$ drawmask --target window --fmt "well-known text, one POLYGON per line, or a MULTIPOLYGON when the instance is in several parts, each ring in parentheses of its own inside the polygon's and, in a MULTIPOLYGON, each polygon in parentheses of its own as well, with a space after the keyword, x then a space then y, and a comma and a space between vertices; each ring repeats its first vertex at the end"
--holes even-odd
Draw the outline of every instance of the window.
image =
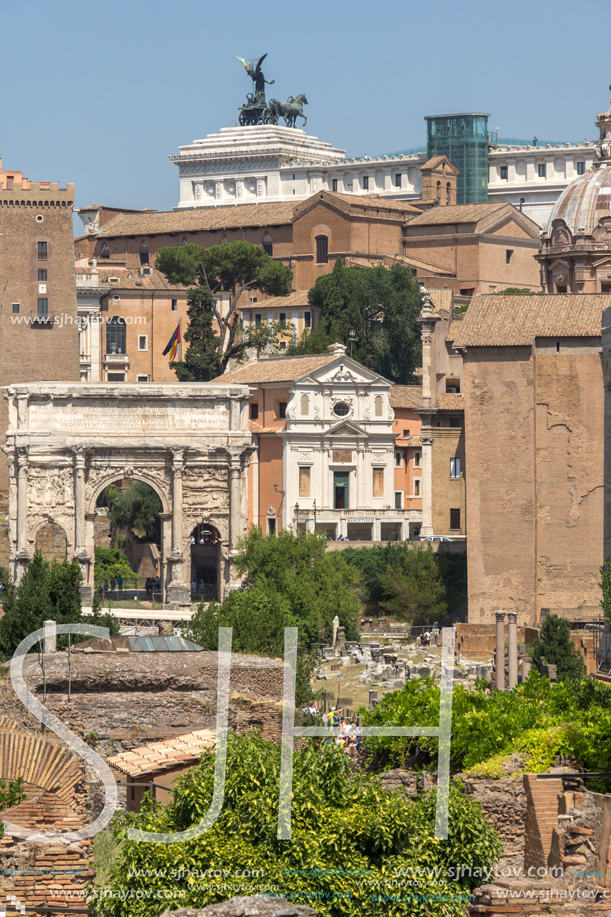
POLYGON ((112 382, 126 382, 126 377, 125 373, 113 372, 107 372, 107 381, 112 382))
MULTIPOLYGON (((601 293, 607 293, 605 294, 611 293, 611 284, 607 284, 603 283, 601 285, 601 293)), ((559 344, 558 346, 558 351, 559 349, 559 344)))
POLYGON ((455 479, 460 478, 460 458, 455 457, 450 459, 450 478, 455 479))
POLYGON ((18 314, 20 310, 20 304, 18 303, 13 303, 12 306, 12 313, 14 314, 18 314))
POLYGON ((137 382, 141 383, 145 383, 149 381, 149 379, 148 375, 137 375, 137 382))
POLYGON ((110 251, 109 247, 107 243, 103 243, 101 250, 100 255, 102 259, 106 259, 110 258, 110 251))
POLYGON ((177 311, 178 305, 178 300, 176 299, 172 299, 171 304, 171 310, 173 311, 177 311))
POLYGON ((48 314, 48 300, 45 298, 38 298, 38 318, 47 318, 48 314))
POLYGON ((333 192, 337 192, 338 190, 338 180, 336 179, 332 179, 332 190, 333 192))
POLYGON ((450 417, 450 427, 453 428, 461 428, 462 426, 462 422, 460 417, 450 417))
POLYGON ((147 336, 143 335, 138 335, 138 351, 147 351, 148 347, 147 346, 147 336))
POLYGON ((279 344, 279 349, 282 350, 286 350, 287 348, 287 342, 285 341, 280 341, 279 344))
POLYGON ((287 406, 286 402, 279 402, 278 405, 278 414, 279 418, 285 418, 286 416, 286 406, 287 406))
POLYGON ((304 394, 301 398, 301 416, 309 416, 309 396, 304 394))
POLYGON ((384 468, 373 468, 373 498, 379 498, 384 497, 384 468))
POLYGON ((420 479, 415 479, 414 482, 414 495, 416 496, 420 496, 421 490, 420 492, 420 487, 421 483, 420 479))
POLYGON ((538 166, 538 176, 542 178, 546 178, 546 164, 544 163, 539 163, 538 166))
POLYGON ((450 205, 451 191, 451 185, 449 181, 446 185, 446 205, 450 205))
POLYGON ((421 462, 421 452, 417 451, 414 454, 414 465, 415 467, 419 467, 421 462))
POLYGON ((368 190, 369 188, 369 177, 365 176, 364 176, 362 180, 362 184, 363 190, 368 190))
POLYGON ((334 509, 349 509, 349 472, 334 472, 333 482, 334 494, 334 509))
POLYGON ((115 315, 109 319, 106 326, 106 354, 126 354, 126 324, 124 319, 115 315))
POLYGON ((506 250, 506 264, 510 264, 511 262, 512 256, 514 252, 513 250, 506 250))
POLYGON ((311 493, 310 489, 311 485, 311 468, 308 466, 299 466, 299 497, 310 497, 311 493))
POLYGON ((460 288, 460 295, 463 296, 473 296, 474 292, 474 287, 470 287, 468 288, 460 288))
POLYGON ((402 453, 396 450, 395 455, 395 466, 397 467, 401 467, 402 463, 402 453))
POLYGON ((268 232, 264 234, 262 246, 264 250, 270 257, 273 256, 273 241, 271 236, 268 232))
POLYGON ((144 266, 149 264, 149 253, 148 244, 144 241, 141 246, 139 256, 140 260, 140 264, 144 266))
POLYGON ((250 420, 257 420, 259 415, 259 407, 258 403, 251 403, 249 407, 250 415, 250 420))
POLYGON ((375 401, 375 417, 382 417, 383 407, 383 400, 382 396, 376 396, 375 401))
POLYGON ((446 384, 446 393, 460 394, 460 380, 447 379, 446 384))
POLYGON ((567 286, 565 285, 557 285, 556 290, 558 294, 566 294, 567 292, 567 286))
POLYGON ((47 280, 47 270, 38 270, 38 281, 41 282, 46 282, 47 280))
POLYGON ((316 236, 316 263, 323 264, 328 263, 328 237, 324 235, 316 236))
POLYGON ((585 173, 585 162, 581 161, 576 163, 576 167, 577 175, 584 175, 585 173))
POLYGON ((38 247, 38 260, 47 260, 48 251, 47 248, 47 242, 38 242, 37 249, 38 247))
POLYGON ((395 187, 401 188, 402 184, 402 177, 401 173, 396 173, 395 176, 395 187))
POLYGON ((304 313, 304 328, 311 328, 311 312, 307 311, 305 312, 304 313))
POLYGON ((276 518, 267 518, 268 535, 276 535, 276 518))
POLYGON ((397 510, 403 508, 403 491, 395 491, 394 495, 395 499, 394 505, 397 510))
POLYGON ((255 324, 257 325, 261 325, 262 323, 262 314, 258 313, 256 314, 255 315, 255 324))
POLYGON ((404 429, 402 434, 403 438, 406 438, 410 436, 410 430, 408 429, 404 429))
POLYGON ((336 416, 341 417, 347 416, 350 410, 349 405, 344 402, 337 402, 333 407, 333 412, 336 416))
POLYGON ((279 312, 279 319, 280 323, 285 324, 287 319, 286 314, 281 312, 280 314, 279 312))
POLYGON ((461 511, 459 507, 454 509, 450 509, 450 530, 460 531, 461 526, 461 511))
POLYGON ((500 168, 500 179, 503 180, 508 180, 508 166, 503 166, 503 164, 500 168))

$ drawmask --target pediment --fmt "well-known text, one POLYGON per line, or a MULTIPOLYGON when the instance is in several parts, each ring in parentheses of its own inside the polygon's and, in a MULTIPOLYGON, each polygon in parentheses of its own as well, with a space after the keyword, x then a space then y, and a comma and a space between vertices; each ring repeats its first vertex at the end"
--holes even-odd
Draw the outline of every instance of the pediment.
POLYGON ((592 262, 592 266, 596 269, 600 269, 605 268, 611 270, 611 256, 606 255, 592 262))
POLYGON ((355 361, 345 355, 341 355, 331 362, 311 372, 306 376, 296 381, 301 382, 307 381, 316 384, 322 384, 363 385, 368 385, 380 382, 391 385, 390 381, 355 361))
POLYGON ((568 260, 560 257, 556 258, 549 266, 549 269, 552 270, 559 268, 560 269, 569 269, 570 266, 568 260))
POLYGON ((323 436, 336 435, 346 435, 362 437, 367 437, 370 435, 356 423, 350 420, 343 420, 334 424, 325 431, 324 431, 323 436))

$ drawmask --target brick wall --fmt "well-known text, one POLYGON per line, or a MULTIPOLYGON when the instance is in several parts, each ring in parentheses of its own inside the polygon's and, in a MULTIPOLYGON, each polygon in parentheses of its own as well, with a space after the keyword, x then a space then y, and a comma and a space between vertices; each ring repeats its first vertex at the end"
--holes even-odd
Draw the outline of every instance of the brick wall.
POLYGON ((549 855, 551 851, 552 833, 558 822, 558 802, 559 796, 563 791, 563 784, 561 778, 555 779, 538 780, 535 775, 524 775, 524 786, 527 802, 527 812, 525 826, 524 866, 527 870, 530 867, 547 867, 549 855))
POLYGON ((449 428, 449 417, 436 414, 433 420, 432 434, 434 439, 432 451, 432 494, 433 530, 436 535, 466 535, 466 497, 465 440, 463 429, 449 428), (456 479, 450 478, 450 458, 460 458, 461 468, 460 477, 456 479), (450 509, 460 509, 460 530, 450 529, 450 509), (439 420, 441 427, 435 426, 439 420))
POLYGON ((66 560, 67 556, 67 539, 66 534, 63 528, 55 523, 47 523, 38 530, 36 536, 36 550, 40 550, 46 560, 50 562, 55 560, 59 561, 66 560))

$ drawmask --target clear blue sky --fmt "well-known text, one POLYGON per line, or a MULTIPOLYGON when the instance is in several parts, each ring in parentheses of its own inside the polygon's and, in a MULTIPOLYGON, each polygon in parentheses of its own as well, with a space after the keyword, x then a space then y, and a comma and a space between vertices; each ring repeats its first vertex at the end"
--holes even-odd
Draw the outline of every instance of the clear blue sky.
POLYGON ((266 52, 265 77, 276 80, 272 95, 282 100, 305 91, 309 101, 307 131, 353 155, 376 155, 425 143, 424 115, 468 111, 491 112, 489 126, 503 136, 566 140, 593 139, 595 114, 608 108, 611 71, 606 39, 611 27, 610 0, 418 0, 388 0, 383 4, 362 0, 273 0, 220 2, 137 0, 25 0, 2 7, 0 150, 6 168, 22 169, 28 178, 76 183, 76 206, 94 203, 140 208, 171 209, 178 201, 178 169, 166 158, 180 146, 235 123, 238 108, 253 85, 233 55, 252 59, 266 52))

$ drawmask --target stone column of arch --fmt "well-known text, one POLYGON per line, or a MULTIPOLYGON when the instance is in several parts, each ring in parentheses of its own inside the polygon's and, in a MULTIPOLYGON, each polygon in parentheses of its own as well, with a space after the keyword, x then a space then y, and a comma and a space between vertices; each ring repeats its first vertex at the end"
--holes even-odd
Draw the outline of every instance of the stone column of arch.
POLYGON ((496 625, 496 688, 501 691, 505 691, 505 628, 504 624, 505 618, 505 611, 495 611, 496 625))
POLYGON ((81 593, 83 604, 90 605, 92 600, 92 589, 90 581, 90 572, 93 560, 92 556, 88 553, 85 542, 85 454, 83 450, 77 447, 74 451, 74 503, 75 509, 74 524, 74 558, 80 565, 82 577, 81 593))
POLYGON ((171 566, 171 579, 166 591, 167 602, 173 606, 190 606, 190 593, 189 586, 184 582, 183 565, 183 479, 184 449, 172 449, 172 550, 168 559, 171 566))
POLYGON ((241 532, 241 483, 242 469, 240 464, 234 459, 229 468, 229 472, 230 526, 229 525, 230 532, 229 545, 230 551, 235 551, 241 532))
POLYGON ((27 499, 29 452, 28 447, 20 446, 17 452, 17 548, 15 578, 17 583, 19 583, 25 571, 25 566, 30 559, 30 555, 27 548, 27 499))

